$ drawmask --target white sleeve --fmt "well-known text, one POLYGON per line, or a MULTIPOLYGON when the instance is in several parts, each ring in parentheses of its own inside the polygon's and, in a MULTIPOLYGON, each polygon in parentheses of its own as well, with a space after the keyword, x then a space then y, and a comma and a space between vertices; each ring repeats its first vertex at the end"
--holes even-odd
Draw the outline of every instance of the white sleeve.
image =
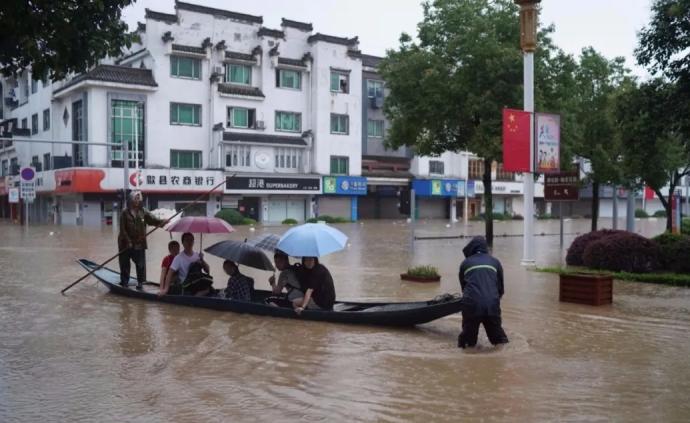
POLYGON ((177 272, 178 272, 181 266, 181 260, 179 255, 177 255, 173 260, 171 265, 170 266, 170 270, 177 272))

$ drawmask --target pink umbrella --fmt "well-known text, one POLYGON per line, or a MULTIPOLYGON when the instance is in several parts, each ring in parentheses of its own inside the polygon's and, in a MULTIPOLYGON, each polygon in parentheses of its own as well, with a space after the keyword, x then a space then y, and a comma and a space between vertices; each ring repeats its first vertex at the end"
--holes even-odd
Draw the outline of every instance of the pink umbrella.
POLYGON ((188 216, 180 219, 171 225, 166 229, 170 232, 183 232, 197 233, 201 234, 200 243, 200 250, 201 250, 203 239, 203 233, 230 233, 235 231, 233 227, 224 220, 214 217, 206 217, 188 216))

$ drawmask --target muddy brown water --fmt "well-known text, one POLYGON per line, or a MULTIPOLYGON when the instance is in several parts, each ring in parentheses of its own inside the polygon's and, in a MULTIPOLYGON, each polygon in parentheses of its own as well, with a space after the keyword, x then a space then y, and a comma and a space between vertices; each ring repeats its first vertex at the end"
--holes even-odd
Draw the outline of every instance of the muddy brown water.
MULTIPOLYGON (((504 262, 507 289, 503 302, 504 323, 511 343, 495 350, 482 332, 478 349, 462 351, 455 346, 461 319, 457 314, 415 328, 403 329, 352 326, 242 315, 128 300, 109 294, 91 278, 61 296, 58 291, 84 273, 73 261, 84 256, 100 262, 115 253, 115 236, 111 228, 100 229, 36 226, 28 230, 0 221, 0 422, 143 422, 390 421, 394 422, 491 421, 645 421, 690 422, 690 289, 615 281, 613 306, 593 307, 558 302, 557 276, 527 270, 519 265, 523 239, 518 236, 496 237, 494 254, 504 262)), ((322 260, 333 272, 339 299, 408 301, 428 299, 445 292, 458 292, 457 269, 466 239, 418 239, 411 249, 409 225, 401 221, 366 222, 338 226, 349 235, 349 248, 322 260), (420 284, 401 281, 398 275, 411 264, 437 265, 443 276, 439 284, 420 284)), ((559 264, 563 255, 557 236, 558 222, 537 222, 536 250, 539 265, 559 264)), ((481 224, 419 222, 414 232, 423 238, 483 232, 481 224)), ((150 280, 157 280, 169 235, 159 231, 153 235, 147 257, 150 280)), ((243 227, 229 237, 243 239, 267 231, 281 234, 285 227, 260 227, 253 231, 243 227)), ((522 222, 497 222, 496 234, 520 235, 522 222)), ((650 236, 663 230, 662 220, 638 222, 639 231, 650 236)), ((586 232, 588 221, 566 221, 566 233, 586 232)), ((246 269, 260 287, 268 287, 268 273, 246 269)), ((220 259, 210 258, 214 275, 222 275, 220 259)), ((206 246, 224 237, 204 236, 206 246)))

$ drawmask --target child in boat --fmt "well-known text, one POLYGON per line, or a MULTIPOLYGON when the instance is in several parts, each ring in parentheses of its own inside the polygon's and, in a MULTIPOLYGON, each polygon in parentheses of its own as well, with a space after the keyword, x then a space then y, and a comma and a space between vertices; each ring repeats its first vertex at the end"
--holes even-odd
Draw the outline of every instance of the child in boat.
POLYGON ((223 270, 231 277, 229 277, 227 286, 225 290, 225 297, 229 299, 243 301, 251 301, 254 288, 254 282, 253 278, 247 277, 241 273, 236 263, 230 260, 226 260, 223 264, 223 270))
POLYGON ((180 250, 180 245, 178 241, 173 240, 168 243, 168 250, 169 254, 163 260, 161 266, 161 273, 159 281, 159 285, 162 286, 165 282, 166 277, 173 260, 179 254, 180 250))

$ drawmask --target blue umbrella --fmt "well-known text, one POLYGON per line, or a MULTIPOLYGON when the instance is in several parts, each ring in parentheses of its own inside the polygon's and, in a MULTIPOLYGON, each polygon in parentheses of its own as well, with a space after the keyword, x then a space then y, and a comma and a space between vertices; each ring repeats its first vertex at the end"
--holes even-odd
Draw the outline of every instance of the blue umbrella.
POLYGON ((348 237, 340 231, 330 226, 320 223, 308 223, 289 229, 280 239, 276 248, 283 251, 289 255, 295 257, 320 257, 341 250, 346 246, 348 237))

